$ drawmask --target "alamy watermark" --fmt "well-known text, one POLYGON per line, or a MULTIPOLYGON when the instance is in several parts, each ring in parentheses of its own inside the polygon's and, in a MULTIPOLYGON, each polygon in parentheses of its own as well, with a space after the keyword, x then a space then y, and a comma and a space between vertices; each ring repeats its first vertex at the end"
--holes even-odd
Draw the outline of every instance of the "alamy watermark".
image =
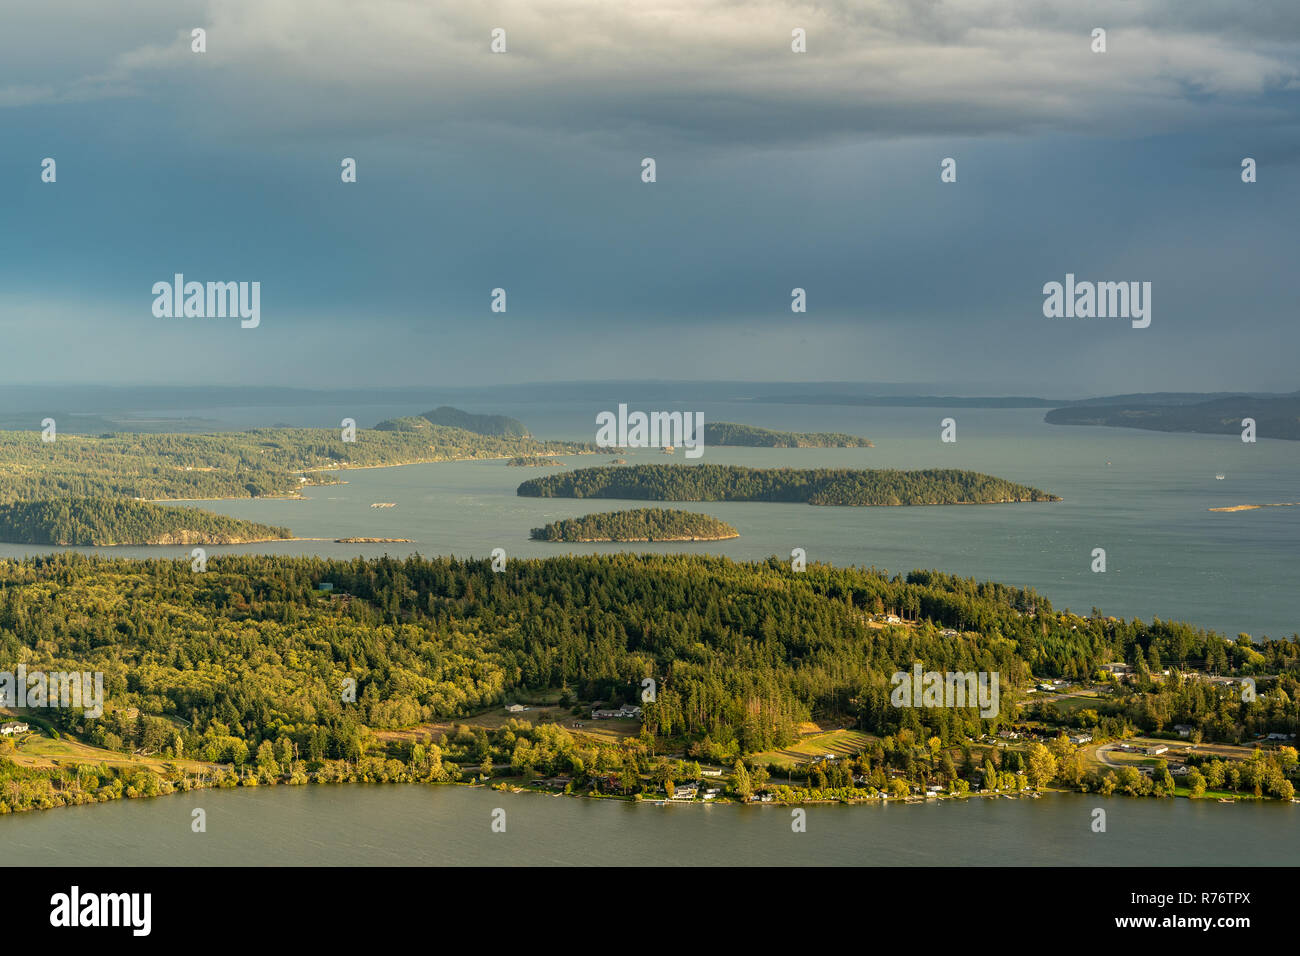
POLYGON ((0 706, 23 708, 46 707, 83 707, 86 717, 97 718, 103 715, 103 672, 58 672, 28 671, 25 665, 19 664, 15 671, 0 671, 0 706))
POLYGON ((953 672, 923 671, 919 661, 911 673, 904 671, 895 672, 890 680, 893 687, 890 698, 891 704, 896 707, 922 707, 929 708, 978 706, 981 717, 992 718, 999 713, 999 676, 997 672, 953 672))
POLYGON ((1046 283, 1042 289, 1044 295, 1043 316, 1050 318, 1129 318, 1133 328, 1147 328, 1151 321, 1151 282, 1093 282, 1085 281, 1076 283, 1074 273, 1067 273, 1064 284, 1054 281, 1046 283))
POLYGON ((628 412, 627 404, 619 404, 617 413, 605 410, 596 415, 597 434, 595 443, 601 448, 639 448, 656 447, 665 448, 682 447, 686 458, 699 458, 704 452, 704 424, 702 412, 628 412))
POLYGON ((213 318, 240 317, 242 328, 256 328, 260 323, 260 282, 185 282, 183 274, 175 274, 173 282, 159 281, 152 286, 152 294, 156 297, 152 308, 154 316, 160 318, 213 318))

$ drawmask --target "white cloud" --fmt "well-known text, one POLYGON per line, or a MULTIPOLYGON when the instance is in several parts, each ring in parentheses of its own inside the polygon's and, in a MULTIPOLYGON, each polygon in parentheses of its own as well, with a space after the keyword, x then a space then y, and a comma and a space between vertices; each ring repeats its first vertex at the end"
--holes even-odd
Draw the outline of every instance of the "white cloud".
POLYGON ((163 2, 128 3, 110 24, 99 1, 61 3, 59 19, 30 12, 8 23, 0 54, 0 106, 21 106, 106 96, 148 95, 183 107, 194 97, 226 107, 219 123, 226 133, 242 128, 259 136, 362 130, 390 134, 468 124, 501 125, 582 135, 683 137, 704 142, 742 144, 938 134, 1068 130, 1108 134, 1136 128, 1170 129, 1219 121, 1259 121, 1278 108, 1260 101, 1265 93, 1296 88, 1298 18, 1284 0, 1256 3, 1248 24, 1233 9, 1167 0, 1112 0, 1090 5, 1085 13, 1066 0, 1030 5, 930 0, 790 4, 728 0, 499 0, 469 5, 398 0, 225 0, 179 7, 163 2), (1108 29, 1109 53, 1094 54, 1088 49, 1093 25, 1108 29), (208 29, 208 54, 189 53, 189 28, 208 29), (790 30, 798 25, 808 31, 808 54, 790 53, 790 30), (507 29, 509 54, 488 53, 490 30, 507 29), (1251 35, 1250 22, 1270 25, 1269 40, 1251 35), (67 43, 70 22, 85 26, 67 43))

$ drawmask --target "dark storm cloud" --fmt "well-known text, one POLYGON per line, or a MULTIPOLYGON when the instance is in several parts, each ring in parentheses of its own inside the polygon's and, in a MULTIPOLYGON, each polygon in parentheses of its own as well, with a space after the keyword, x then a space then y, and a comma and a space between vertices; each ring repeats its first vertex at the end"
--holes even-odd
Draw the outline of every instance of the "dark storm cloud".
POLYGON ((308 382, 322 374, 350 383, 603 377, 837 378, 1007 380, 1027 373, 1101 390, 1138 390, 1134 376, 1154 377, 1151 387, 1290 387, 1292 293, 1286 275, 1297 202, 1297 13, 1294 3, 1065 3, 604 3, 600 1, 458 5, 372 0, 237 0, 210 4, 65 2, 8 13, 0 44, 0 112, 8 137, 0 162, 11 226, 0 239, 0 318, 15 345, 0 368, 10 377, 49 378, 62 367, 102 380, 308 382), (1041 285, 1068 272, 1156 283, 1156 321, 1141 339, 1108 327, 1052 324, 1041 316, 1041 285), (149 314, 149 286, 179 270, 197 279, 262 280, 264 324, 255 333, 199 322, 166 324, 149 314), (1238 165, 1247 154, 1260 160, 1260 182, 1242 185, 1238 165), (360 183, 338 183, 340 157, 358 157, 360 183), (807 288, 810 313, 793 317, 788 300, 792 286, 807 288), (59 158, 59 184, 38 183, 42 156, 59 158), (489 290, 508 288, 510 313, 487 312, 489 290), (488 54, 489 30, 507 28, 510 53, 488 54), (958 183, 938 183, 938 161, 958 157, 958 183), (189 29, 207 27, 209 53, 190 53, 189 29), (659 182, 638 181, 642 156, 657 158, 659 182), (790 53, 791 28, 807 29, 809 53, 790 53), (1090 31, 1108 29, 1108 53, 1090 52, 1090 31))

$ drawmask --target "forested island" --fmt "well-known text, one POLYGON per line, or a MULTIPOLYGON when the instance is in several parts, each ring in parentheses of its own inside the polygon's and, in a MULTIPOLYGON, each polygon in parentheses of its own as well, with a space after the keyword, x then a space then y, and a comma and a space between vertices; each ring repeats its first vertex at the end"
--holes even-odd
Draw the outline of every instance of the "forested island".
POLYGON ((145 502, 97 497, 93 498, 73 498, 0 504, 0 541, 7 543, 70 546, 237 544, 291 538, 289 529, 220 515, 193 508, 164 507, 145 502))
POLYGON ((576 518, 560 520, 532 530, 529 536, 535 540, 562 542, 625 542, 712 541, 739 537, 738 532, 731 526, 711 516, 688 511, 654 508, 609 512, 600 512, 576 518))
POLYGON ((788 448, 859 447, 875 447, 871 441, 861 437, 843 433, 821 432, 787 432, 734 423, 721 422, 704 425, 706 445, 727 446, 788 448))
POLYGON ((563 462, 554 458, 537 456, 520 456, 509 459, 506 463, 508 467, 563 467, 563 462))
POLYGON ((1138 733, 1169 736, 1182 723, 1201 741, 1235 745, 1300 729, 1300 640, 1231 639, 1181 623, 1061 613, 1036 592, 922 570, 904 575, 812 563, 799 573, 780 560, 739 563, 713 556, 623 554, 510 561, 501 572, 487 559, 330 560, 279 556, 216 556, 197 574, 186 561, 138 561, 65 554, 0 562, 0 661, 23 661, 29 671, 95 671, 104 673, 104 715, 92 719, 77 707, 37 708, 18 715, 34 729, 0 741, 0 813, 156 794, 197 787, 345 781, 488 781, 619 796, 677 795, 674 782, 699 779, 701 761, 726 768, 726 797, 778 801, 896 799, 930 786, 955 795, 1055 787, 1102 792, 1292 798, 1296 768, 1295 746, 1258 745, 1238 759, 1207 753, 1186 758, 1191 770, 1181 782, 1154 760, 1151 774, 1099 765, 1088 749, 1138 733), (899 707, 891 701, 891 676, 917 664, 934 671, 997 673, 1001 682, 1001 707, 987 718, 975 706, 899 707), (812 717, 836 730, 831 758, 789 765, 783 756, 812 717), (1033 702, 1032 686, 1048 677, 1103 685, 1083 708, 1033 702), (474 723, 518 699, 550 702, 546 722, 474 723), (592 737, 583 729, 587 713, 622 717, 628 733, 592 737), (1228 682, 1247 676, 1255 682, 1249 698, 1228 682), (1118 660, 1132 673, 1121 682, 1107 673, 1118 660), (647 677, 658 685, 653 700, 642 696, 647 677), (1094 739, 1079 746, 1066 733, 1094 739))
POLYGON ((798 502, 830 506, 889 506, 1059 501, 1059 497, 1031 487, 976 472, 948 469, 906 471, 889 469, 759 469, 730 465, 667 465, 651 464, 622 467, 595 467, 532 479, 521 484, 517 490, 519 496, 542 497, 642 499, 672 501, 747 501, 798 502))

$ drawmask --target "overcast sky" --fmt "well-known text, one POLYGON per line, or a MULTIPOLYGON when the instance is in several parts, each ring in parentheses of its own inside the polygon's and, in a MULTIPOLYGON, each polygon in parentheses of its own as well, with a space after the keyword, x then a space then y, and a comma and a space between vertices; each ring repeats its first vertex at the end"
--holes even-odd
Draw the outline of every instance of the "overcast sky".
POLYGON ((45 0, 0 11, 0 375, 8 382, 450 385, 585 379, 875 380, 979 384, 1014 394, 1300 388, 1296 223, 1300 221, 1300 3, 1187 0, 746 3, 741 0, 540 0, 458 3, 411 0, 45 0), (1045 319, 1042 286, 1069 273, 1081 280, 1152 282, 1152 324, 1141 330, 1120 319, 1045 319), (243 330, 237 320, 155 318, 151 287, 180 271, 188 280, 261 282, 261 326, 243 330), (790 312, 791 288, 807 289, 807 314, 790 312), (340 182, 342 158, 357 159, 358 183, 340 182), (942 158, 957 159, 957 183, 940 183, 942 158), (489 52, 492 28, 505 28, 508 53, 489 52), (1258 183, 1241 182, 1242 157, 1258 161, 1258 183), (191 53, 192 28, 207 29, 207 53, 191 53), (489 311, 494 287, 507 290, 508 312, 489 311), (642 157, 656 159, 657 183, 641 182, 642 157), (806 29, 807 53, 790 52, 792 29, 806 29), (43 158, 57 160, 57 183, 41 183, 43 158), (1106 53, 1091 52, 1093 28, 1106 29, 1106 53))

